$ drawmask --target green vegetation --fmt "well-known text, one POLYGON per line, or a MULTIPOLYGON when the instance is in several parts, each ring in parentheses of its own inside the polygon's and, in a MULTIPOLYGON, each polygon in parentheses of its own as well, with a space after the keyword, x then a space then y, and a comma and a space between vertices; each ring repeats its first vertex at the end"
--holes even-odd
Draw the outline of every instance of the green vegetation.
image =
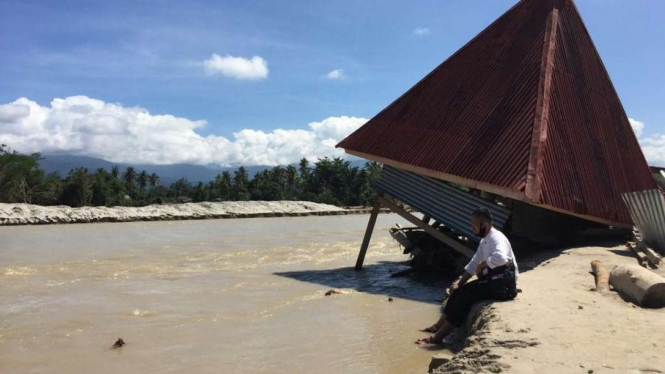
POLYGON ((166 187, 160 184, 160 179, 158 175, 136 170, 131 166, 122 172, 116 165, 110 171, 99 169, 92 173, 84 168, 73 169, 64 179, 57 174, 46 175, 39 165, 40 154, 23 155, 11 150, 4 145, 0 145, 0 203, 23 203, 43 205, 94 206, 139 206, 190 201, 199 202, 205 201, 290 200, 303 200, 345 206, 371 205, 374 193, 373 186, 380 173, 381 167, 379 163, 367 162, 363 168, 351 167, 349 162, 339 158, 324 158, 313 164, 303 158, 297 166, 279 166, 259 172, 250 180, 247 170, 242 167, 232 173, 227 171, 220 173, 212 182, 192 184, 183 178, 166 187))

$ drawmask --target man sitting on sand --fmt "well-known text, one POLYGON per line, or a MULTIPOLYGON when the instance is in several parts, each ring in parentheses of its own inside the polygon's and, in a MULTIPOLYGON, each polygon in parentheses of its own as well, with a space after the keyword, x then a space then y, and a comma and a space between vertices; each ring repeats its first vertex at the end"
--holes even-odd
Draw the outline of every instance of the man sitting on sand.
POLYGON ((443 340, 454 328, 463 325, 474 303, 485 300, 509 300, 514 299, 517 293, 517 282, 518 272, 517 263, 509 241, 504 234, 492 227, 492 219, 491 214, 487 209, 481 208, 472 213, 472 226, 474 234, 482 238, 475 254, 466 267, 464 273, 458 283, 452 284, 448 291, 449 295, 443 315, 437 323, 423 330, 435 334, 429 337, 417 340, 416 344, 441 344, 443 340), (477 280, 467 282, 474 275, 478 276, 477 280))

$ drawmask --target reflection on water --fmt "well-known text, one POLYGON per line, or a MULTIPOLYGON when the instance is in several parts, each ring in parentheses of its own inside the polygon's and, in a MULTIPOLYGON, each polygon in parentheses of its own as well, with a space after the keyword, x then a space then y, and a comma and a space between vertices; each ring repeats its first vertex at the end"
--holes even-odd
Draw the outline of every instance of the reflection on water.
POLYGON ((390 274, 403 268, 400 262, 406 260, 387 233, 388 226, 401 220, 393 215, 380 215, 363 273, 352 270, 368 216, 311 217, 48 226, 0 227, 0 373, 83 373, 132 372, 161 373, 185 370, 189 373, 249 372, 292 373, 296 372, 425 373, 432 352, 419 349, 411 343, 421 335, 417 330, 438 317, 442 282, 416 282, 409 278, 389 279, 390 274), (109 350, 116 338, 123 338, 127 345, 120 350, 109 350), (324 296, 330 288, 341 290, 340 294, 324 296))

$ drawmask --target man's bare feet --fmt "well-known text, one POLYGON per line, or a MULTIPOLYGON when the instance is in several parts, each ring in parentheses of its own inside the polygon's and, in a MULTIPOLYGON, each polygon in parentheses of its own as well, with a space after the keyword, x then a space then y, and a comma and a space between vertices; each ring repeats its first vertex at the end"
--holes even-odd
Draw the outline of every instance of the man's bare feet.
POLYGON ((435 322, 435 324, 431 326, 421 330, 420 331, 428 333, 436 333, 439 329, 438 323, 437 325, 435 322))
POLYGON ((416 340, 415 343, 416 344, 420 345, 429 344, 442 344, 442 341, 439 341, 435 340, 434 336, 429 336, 429 337, 416 340))

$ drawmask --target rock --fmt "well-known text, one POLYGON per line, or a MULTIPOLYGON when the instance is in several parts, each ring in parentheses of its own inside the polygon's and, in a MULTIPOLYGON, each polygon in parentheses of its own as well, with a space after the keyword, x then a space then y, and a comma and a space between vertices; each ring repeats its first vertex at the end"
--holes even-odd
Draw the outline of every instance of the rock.
POLYGON ((332 289, 328 291, 325 294, 325 296, 330 296, 336 294, 340 294, 340 292, 332 289))
POLYGON ((446 351, 442 352, 440 352, 433 356, 430 363, 429 368, 429 372, 431 372, 435 369, 447 363, 452 360, 453 356, 452 352, 446 351))
POLYGON ((117 349, 120 348, 126 344, 123 339, 119 338, 113 345, 112 347, 113 349, 117 349))
POLYGON ((392 296, 391 298, 390 296, 388 299, 389 302, 392 302, 393 300, 392 296))

